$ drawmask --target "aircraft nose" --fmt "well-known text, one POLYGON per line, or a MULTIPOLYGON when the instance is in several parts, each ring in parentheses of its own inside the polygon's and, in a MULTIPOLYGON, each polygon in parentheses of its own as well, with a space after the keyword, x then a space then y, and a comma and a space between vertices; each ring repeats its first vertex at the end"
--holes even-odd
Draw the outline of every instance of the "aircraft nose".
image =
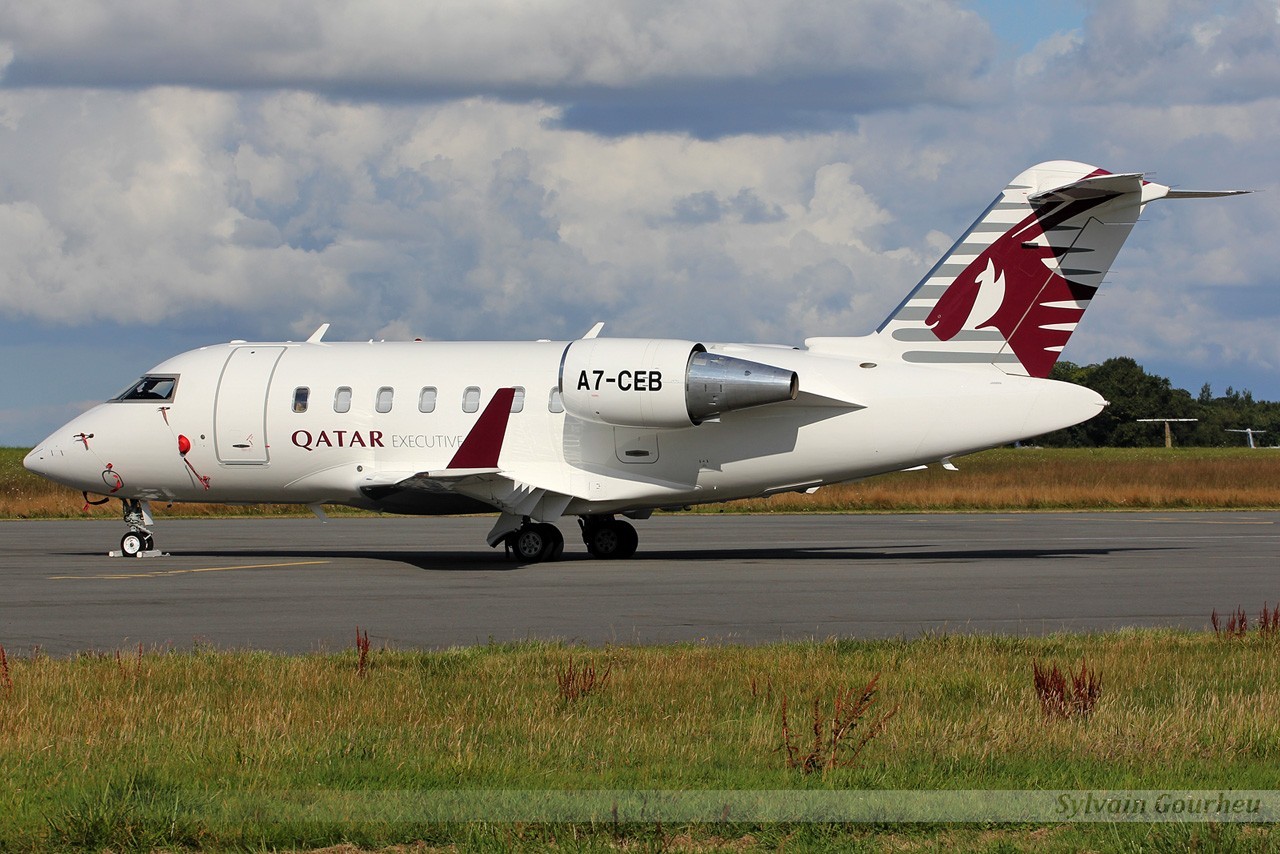
POLYGON ((24 468, 36 474, 47 476, 50 472, 53 458, 53 449, 47 444, 42 444, 31 451, 24 457, 23 464, 24 468))
POLYGON ((24 457, 23 464, 26 469, 34 473, 59 482, 66 482, 66 478, 73 473, 71 462, 63 445, 53 436, 49 436, 24 457))

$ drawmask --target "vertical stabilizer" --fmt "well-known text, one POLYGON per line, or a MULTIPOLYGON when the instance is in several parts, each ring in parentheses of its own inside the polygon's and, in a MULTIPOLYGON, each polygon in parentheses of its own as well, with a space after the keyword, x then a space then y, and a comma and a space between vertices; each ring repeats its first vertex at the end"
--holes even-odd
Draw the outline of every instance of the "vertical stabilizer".
POLYGON ((1169 188, 1143 180, 1141 173, 1115 174, 1082 163, 1057 161, 1039 164, 1018 175, 881 326, 876 334, 906 361, 937 364, 995 364, 1008 373, 1046 377, 1076 327, 1146 203, 1169 193, 1169 188))

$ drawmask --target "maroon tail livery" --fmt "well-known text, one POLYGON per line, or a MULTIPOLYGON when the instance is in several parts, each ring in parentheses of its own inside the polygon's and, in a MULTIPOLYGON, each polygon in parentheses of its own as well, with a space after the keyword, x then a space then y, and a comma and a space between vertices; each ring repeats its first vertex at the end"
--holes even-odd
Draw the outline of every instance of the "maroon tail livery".
MULTIPOLYGON (((1104 198, 1044 204, 1010 230, 1003 233, 964 270, 945 291, 925 320, 940 340, 951 340, 968 322, 976 329, 997 328, 1030 376, 1046 377, 1098 287, 1061 276, 1062 260, 1074 253, 1094 253, 1096 249, 1053 244, 1053 229, 1108 201, 1104 198), (995 288, 1002 279, 1004 287, 999 309, 984 319, 971 316, 982 285, 995 288)), ((1079 234, 1073 229, 1067 236, 1073 238, 1079 234)))
POLYGON ((1055 161, 1035 166, 1018 176, 878 330, 882 340, 892 344, 906 361, 941 364, 996 364, 1007 373, 1047 377, 1083 315, 1146 202, 1171 194, 1167 187, 1145 181, 1139 173, 1115 174, 1082 163, 1055 161))

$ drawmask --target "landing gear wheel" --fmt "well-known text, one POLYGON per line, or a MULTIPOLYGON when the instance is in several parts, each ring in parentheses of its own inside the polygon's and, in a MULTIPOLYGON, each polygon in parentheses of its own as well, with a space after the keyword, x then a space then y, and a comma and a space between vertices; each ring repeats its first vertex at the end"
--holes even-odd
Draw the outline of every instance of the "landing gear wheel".
POLYGON ((638 535, 633 526, 624 521, 616 519, 609 519, 591 523, 583 523, 583 537, 589 553, 598 559, 624 559, 633 556, 638 546, 638 535))
POLYGON ((149 551, 148 536, 139 532, 130 531, 123 536, 121 542, 121 550, 126 557, 136 557, 144 551, 149 551))
POLYGON ((135 499, 121 499, 123 508, 123 517, 127 530, 120 542, 121 546, 120 552, 111 552, 111 556, 140 557, 156 556, 154 537, 148 527, 153 524, 146 502, 135 499))
POLYGON ((542 560, 543 553, 548 545, 544 533, 537 530, 531 525, 518 530, 511 535, 511 548, 520 562, 538 562, 542 560))
POLYGON ((542 560, 547 561, 559 561, 563 555, 565 544, 563 535, 555 525, 548 523, 539 523, 534 526, 542 531, 548 542, 548 549, 544 554, 542 560))
POLYGON ((511 534, 509 545, 520 562, 533 563, 557 559, 563 554, 564 542, 563 537, 558 528, 548 523, 527 524, 511 534))

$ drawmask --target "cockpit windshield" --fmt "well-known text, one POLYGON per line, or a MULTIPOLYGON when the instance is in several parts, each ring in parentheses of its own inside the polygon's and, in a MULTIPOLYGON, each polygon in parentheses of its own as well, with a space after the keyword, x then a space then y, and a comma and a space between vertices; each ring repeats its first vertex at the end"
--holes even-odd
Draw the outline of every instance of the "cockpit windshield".
POLYGON ((148 375, 141 378, 112 400, 117 401, 173 401, 178 376, 174 375, 148 375))

